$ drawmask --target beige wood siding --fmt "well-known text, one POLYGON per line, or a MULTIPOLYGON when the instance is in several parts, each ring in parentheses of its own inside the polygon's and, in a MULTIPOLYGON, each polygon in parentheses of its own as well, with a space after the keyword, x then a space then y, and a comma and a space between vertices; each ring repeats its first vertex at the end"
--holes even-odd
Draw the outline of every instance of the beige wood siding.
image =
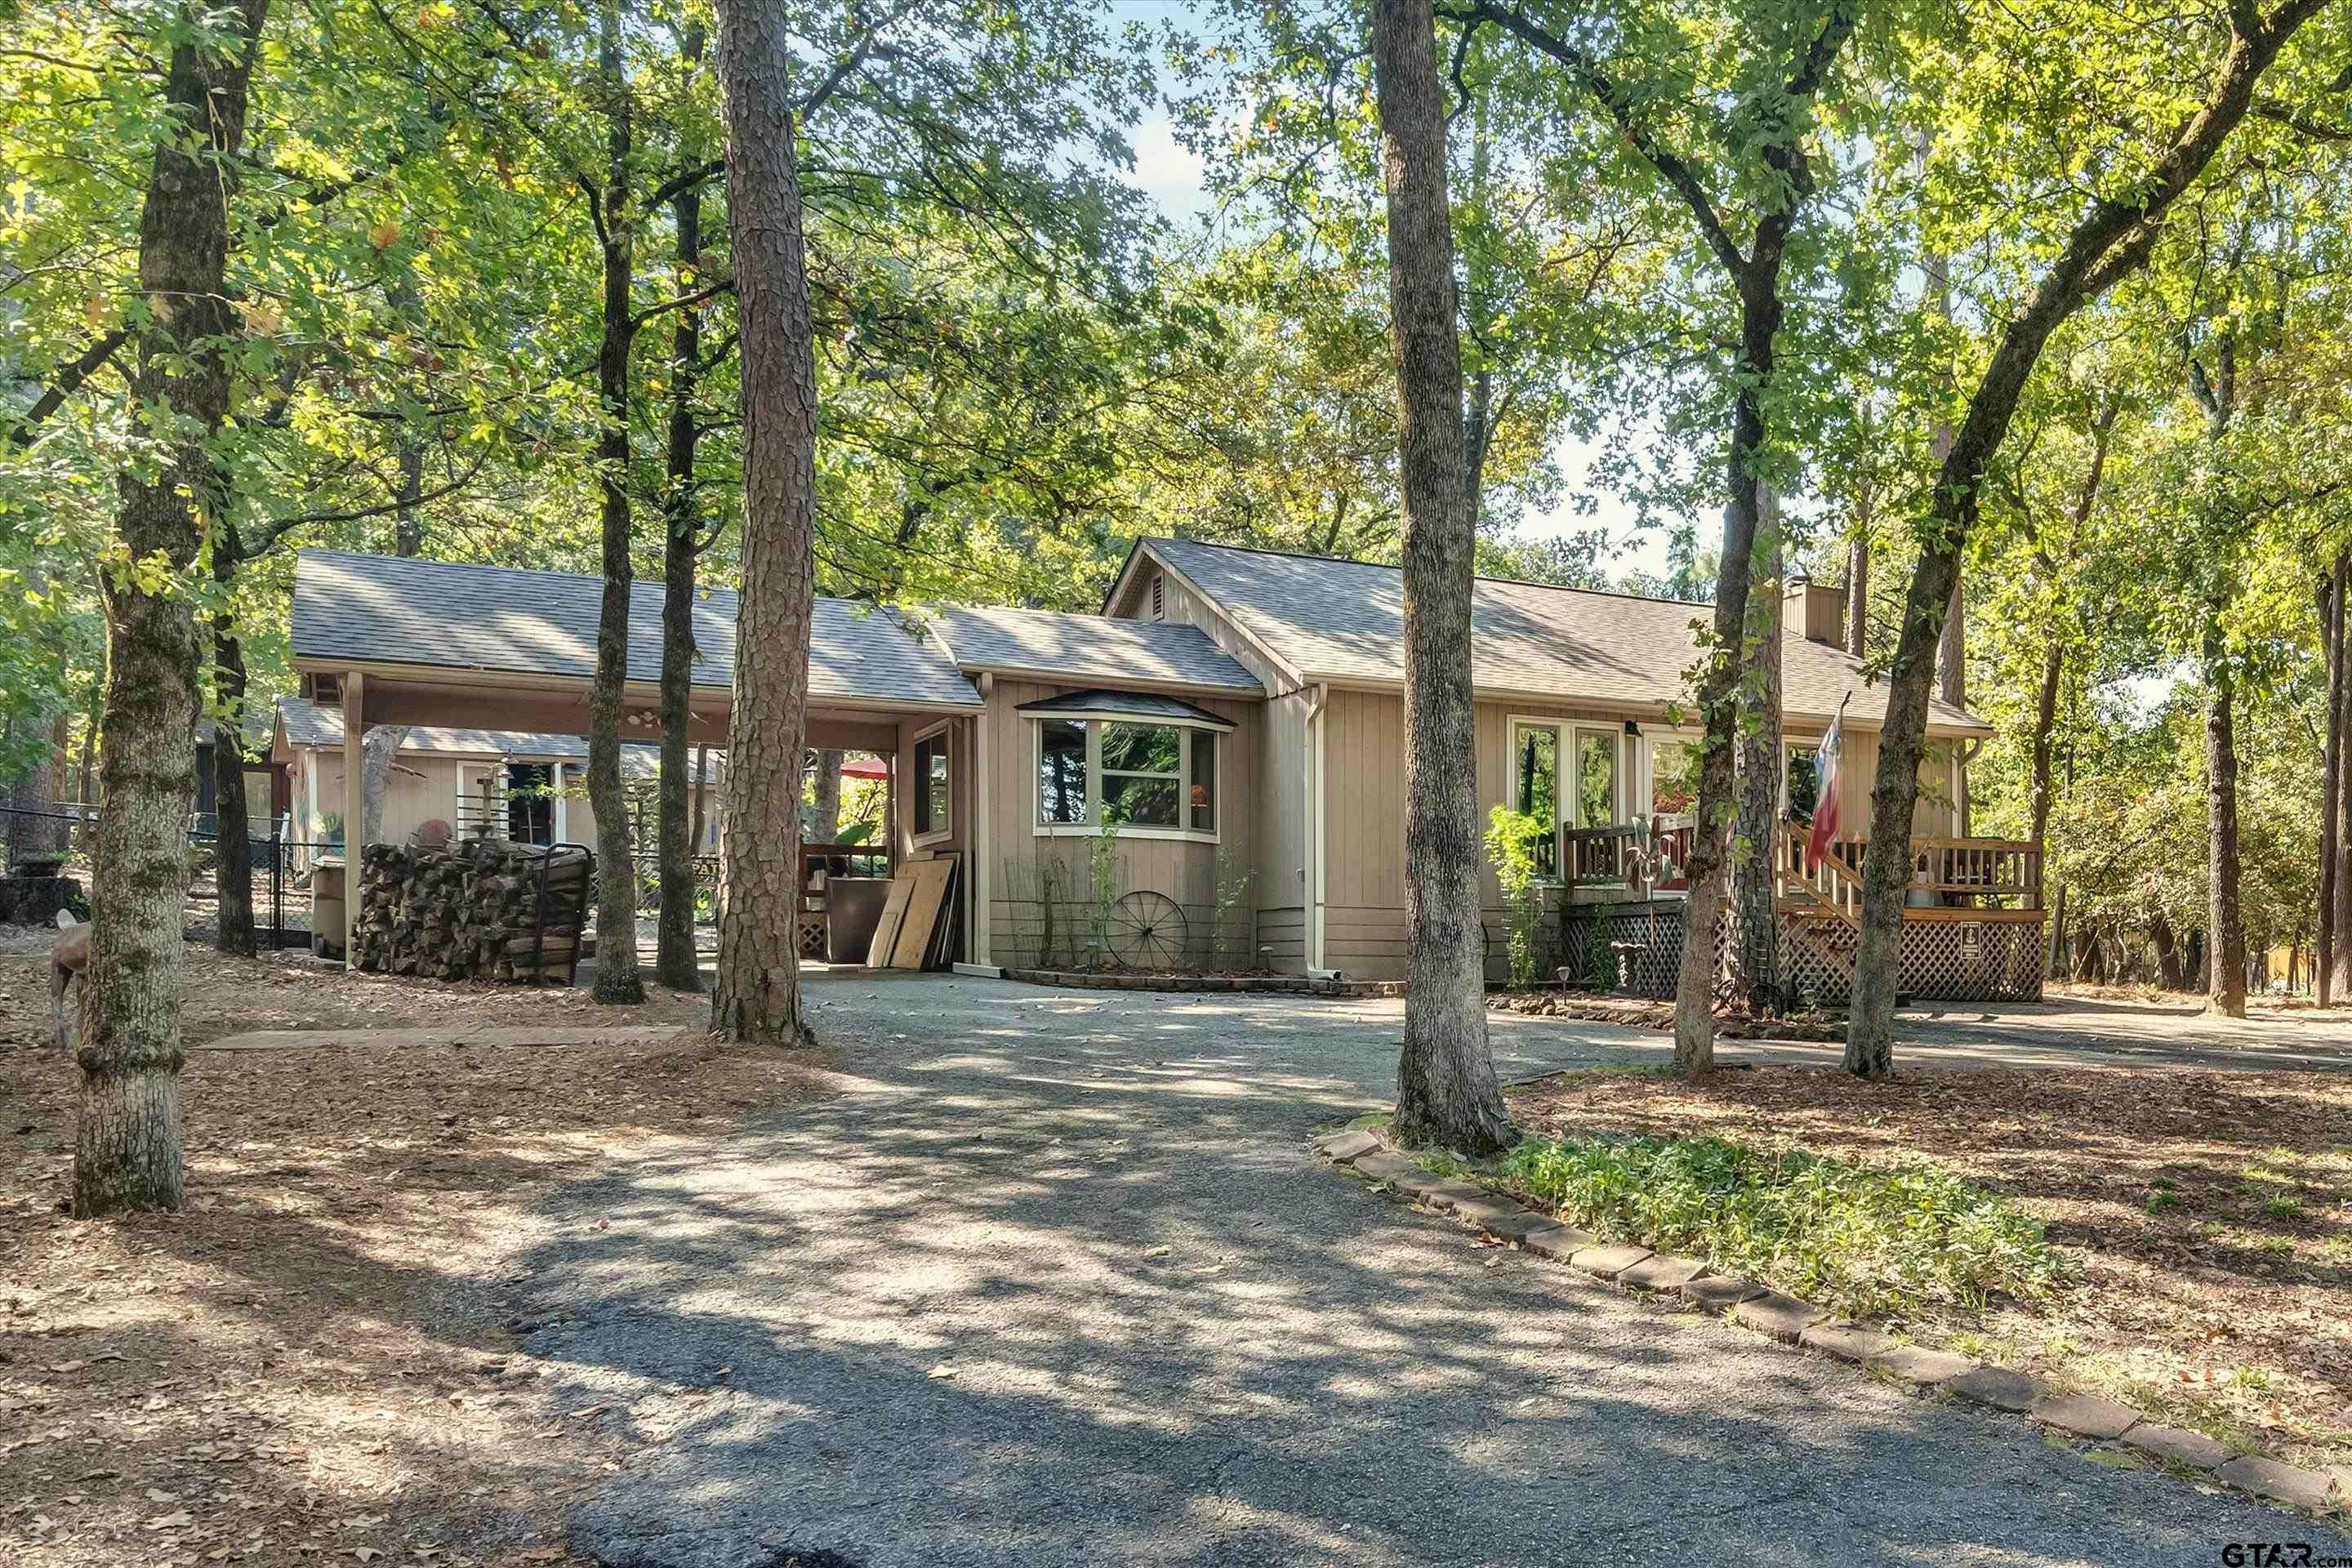
MULTIPOLYGON (((1035 831, 1034 729, 1017 710, 1021 706, 1082 688, 999 679, 988 698, 993 752, 991 761, 992 960, 1020 967, 1042 963, 1049 896, 1055 962, 1084 961, 1095 938, 1090 863, 1095 836, 1042 836, 1035 831)), ((1249 961, 1263 878, 1258 857, 1264 703, 1195 696, 1186 700, 1234 723, 1235 729, 1219 737, 1219 843, 1126 836, 1119 844, 1118 892, 1160 892, 1183 908, 1191 963, 1234 966, 1249 961), (1231 884, 1246 872, 1250 884, 1219 924, 1220 881, 1231 884)))
MULTIPOLYGON (((1162 583, 1161 620, 1198 626, 1219 647, 1258 679, 1271 696, 1264 704, 1247 704, 1261 714, 1257 761, 1245 786, 1228 780, 1227 793, 1252 804, 1251 901, 1256 910, 1258 931, 1253 960, 1285 973, 1302 973, 1305 967, 1307 910, 1309 901, 1308 798, 1312 784, 1307 719, 1314 700, 1314 689, 1292 687, 1285 674, 1213 605, 1171 574, 1162 583)), ((1160 569, 1150 564, 1109 612, 1125 618, 1150 618, 1150 581, 1160 569)), ((1202 704, 1223 712, 1214 701, 1202 704)))
MULTIPOLYGON (((1356 979, 1402 979, 1405 956, 1403 719, 1402 697, 1381 692, 1333 691, 1325 713, 1325 790, 1328 814, 1324 910, 1324 963, 1356 979)), ((1537 703, 1478 701, 1474 707, 1479 831, 1483 834, 1489 811, 1506 800, 1509 779, 1512 721, 1522 718, 1622 727, 1626 711, 1537 703)), ((1867 801, 1877 762, 1876 732, 1852 730, 1844 739, 1841 774, 1847 801, 1867 801)), ((1921 800, 1915 832, 1936 837, 1952 832, 1948 794, 1953 767, 1946 752, 1922 769, 1933 795, 1921 800)), ((1481 901, 1495 942, 1489 976, 1498 979, 1505 914, 1499 885, 1489 867, 1483 871, 1481 901)), ((1848 808, 1846 832, 1859 836, 1867 818, 1867 807, 1848 808)), ((1794 742, 1818 740, 1818 734, 1791 733, 1794 742)))

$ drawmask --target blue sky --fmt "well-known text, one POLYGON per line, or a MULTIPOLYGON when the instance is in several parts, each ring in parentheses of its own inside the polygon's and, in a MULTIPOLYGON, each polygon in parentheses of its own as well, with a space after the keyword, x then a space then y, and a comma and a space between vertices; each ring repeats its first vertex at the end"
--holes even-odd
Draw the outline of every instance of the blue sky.
MULTIPOLYGON (((1210 213, 1200 159, 1180 144, 1165 106, 1156 103, 1133 130, 1137 165, 1129 178, 1171 219, 1190 229, 1210 213)), ((1548 516, 1530 519, 1522 530, 1527 535, 1544 536, 1576 531, 1599 524, 1607 527, 1620 552, 1611 566, 1614 574, 1637 569, 1663 575, 1666 568, 1666 540, 1663 530, 1642 531, 1634 526, 1631 510, 1608 493, 1597 493, 1598 513, 1590 520, 1564 506, 1548 516)), ((1160 21, 1183 18, 1192 8, 1185 0, 1117 0, 1116 14, 1119 20, 1160 21)), ((1598 448, 1569 439, 1557 447, 1556 458, 1573 489, 1581 486, 1598 448)))

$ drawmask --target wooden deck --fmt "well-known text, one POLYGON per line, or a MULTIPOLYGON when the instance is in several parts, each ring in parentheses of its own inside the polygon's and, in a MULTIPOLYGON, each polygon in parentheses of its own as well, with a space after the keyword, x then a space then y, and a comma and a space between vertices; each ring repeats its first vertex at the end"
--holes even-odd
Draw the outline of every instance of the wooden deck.
MULTIPOLYGON (((2042 851, 2032 841, 1920 837, 1911 841, 1912 869, 1902 932, 1900 991, 1916 997, 1962 1001, 2038 1000, 2043 972, 2042 851)), ((1598 972, 1598 943, 1625 954, 1626 989, 1644 995, 1672 995, 1674 966, 1666 955, 1679 952, 1683 922, 1677 882, 1657 879, 1687 845, 1687 828, 1654 836, 1636 826, 1563 832, 1561 860, 1571 893, 1561 912, 1564 946, 1588 955, 1579 973, 1598 972)), ((1784 822, 1772 843, 1783 990, 1798 1001, 1837 1006, 1851 997, 1860 933, 1864 839, 1839 839, 1821 860, 1808 865, 1803 826, 1784 822)), ((1727 953, 1727 926, 1717 924, 1718 955, 1727 953)))

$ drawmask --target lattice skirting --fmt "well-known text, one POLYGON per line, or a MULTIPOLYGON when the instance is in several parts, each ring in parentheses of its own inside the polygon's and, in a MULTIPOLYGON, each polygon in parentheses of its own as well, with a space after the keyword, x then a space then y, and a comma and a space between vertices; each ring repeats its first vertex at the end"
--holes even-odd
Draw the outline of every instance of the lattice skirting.
MULTIPOLYGON (((1901 992, 1921 999, 1961 1001, 2038 1000, 2042 992, 2042 927, 2038 921, 1913 921, 1904 923, 1901 950, 1901 992)), ((1570 975, 1593 984, 1643 997, 1669 1000, 1675 992, 1685 921, 1680 904, 1572 905, 1561 911, 1562 945, 1570 975)), ((1850 1001, 1857 933, 1842 922, 1783 913, 1779 942, 1785 986, 1810 1005, 1837 1006, 1850 1001)), ((1717 920, 1715 952, 1719 973, 1727 964, 1728 921, 1717 920)))

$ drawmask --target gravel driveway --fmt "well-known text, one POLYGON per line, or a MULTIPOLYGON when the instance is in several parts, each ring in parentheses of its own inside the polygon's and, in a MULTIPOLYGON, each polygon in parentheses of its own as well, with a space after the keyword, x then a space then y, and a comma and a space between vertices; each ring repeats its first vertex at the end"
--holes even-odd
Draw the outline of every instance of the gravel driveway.
MULTIPOLYGON (((820 1026, 858 1083, 844 1097, 617 1166, 562 1195, 545 1240, 517 1262, 560 1323, 532 1335, 569 1412, 597 1404, 635 1439, 629 1461, 574 1510, 573 1546, 619 1565, 836 1565, 1193 1563, 2209 1563, 2227 1542, 2311 1541, 2319 1554, 2352 1552, 2352 1540, 2236 1496, 2085 1463, 2019 1421, 1934 1405, 1721 1325, 1661 1313, 1531 1258, 1475 1247, 1464 1231, 1366 1194, 1311 1157, 1308 1134, 1390 1097, 1399 1004, 1055 992, 968 978, 829 979, 811 987, 820 1026)), ((1507 1079, 1656 1047, 1629 1030, 1513 1018, 1496 1030, 1497 1067, 1507 1079)))

